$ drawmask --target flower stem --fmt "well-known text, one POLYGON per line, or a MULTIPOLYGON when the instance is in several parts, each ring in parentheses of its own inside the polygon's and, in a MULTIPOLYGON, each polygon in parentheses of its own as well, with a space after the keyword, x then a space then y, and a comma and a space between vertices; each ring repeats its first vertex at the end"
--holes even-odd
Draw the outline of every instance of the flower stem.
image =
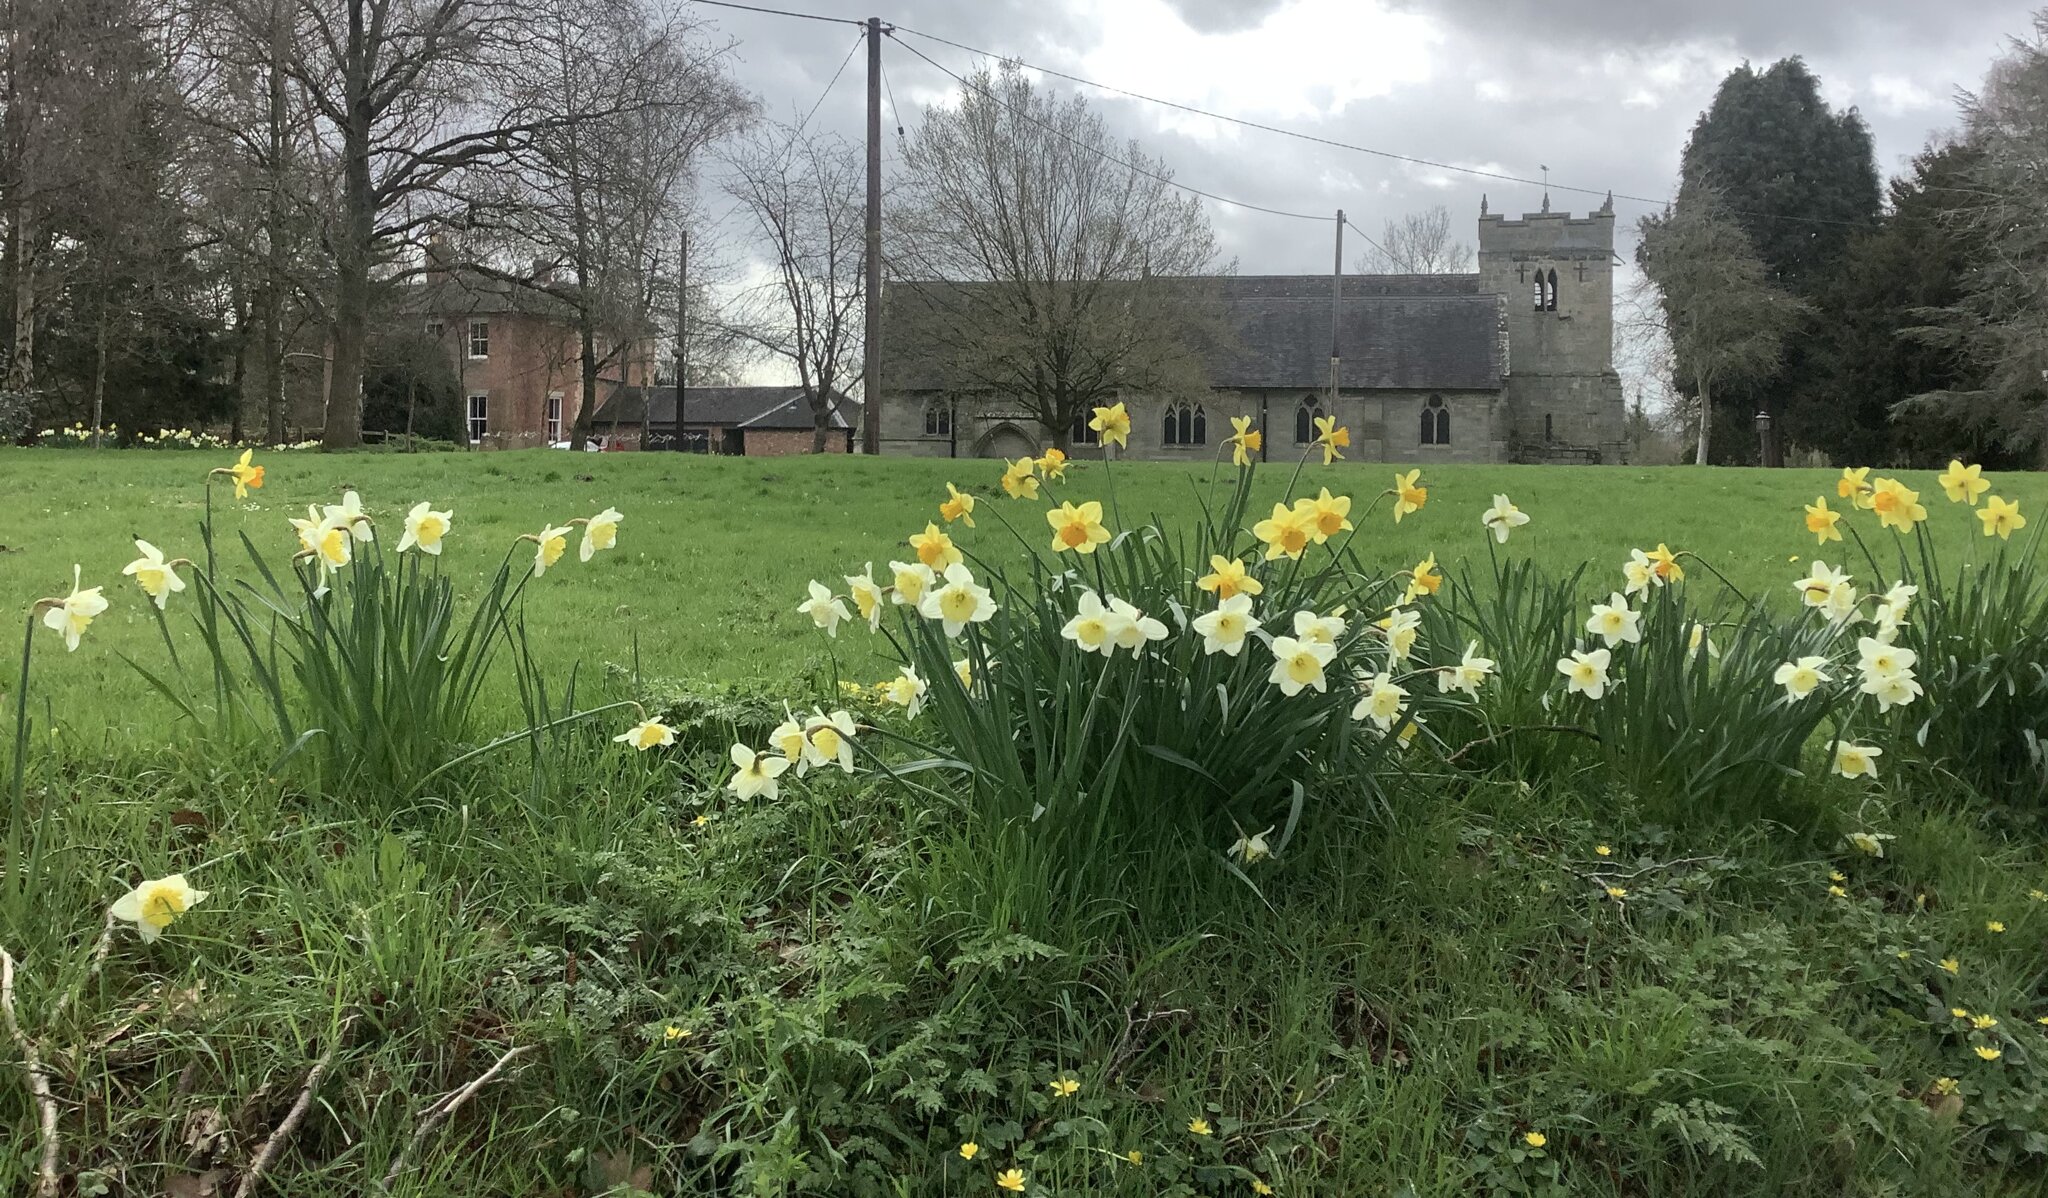
POLYGON ((23 824, 25 796, 25 770, 28 742, 27 696, 32 648, 36 621, 36 609, 32 608, 26 623, 21 660, 21 667, 16 698, 17 719, 7 842, 5 859, 0 861, 0 881, 15 879, 23 824))

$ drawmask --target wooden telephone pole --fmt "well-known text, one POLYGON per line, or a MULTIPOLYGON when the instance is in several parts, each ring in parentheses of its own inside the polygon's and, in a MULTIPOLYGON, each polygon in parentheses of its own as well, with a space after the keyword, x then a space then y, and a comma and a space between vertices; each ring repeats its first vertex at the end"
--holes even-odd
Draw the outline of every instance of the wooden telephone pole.
POLYGON ((882 405, 880 370, 881 282, 881 42, 883 27, 878 16, 867 19, 867 104, 864 320, 863 411, 863 453, 879 454, 882 405))
POLYGON ((1329 405, 1327 415, 1336 420, 1339 382, 1343 257, 1342 245, 1345 220, 1343 210, 1338 209, 1335 218, 1335 251, 1332 292, 1332 337, 1330 355, 1329 405))
MULTIPOLYGON (((677 322, 674 348, 675 382, 674 449, 679 452, 687 452, 685 413, 687 366, 687 331, 688 244, 690 238, 685 228, 680 237, 678 268, 677 322)), ((647 402, 643 406, 643 428, 651 423, 651 386, 647 402)))

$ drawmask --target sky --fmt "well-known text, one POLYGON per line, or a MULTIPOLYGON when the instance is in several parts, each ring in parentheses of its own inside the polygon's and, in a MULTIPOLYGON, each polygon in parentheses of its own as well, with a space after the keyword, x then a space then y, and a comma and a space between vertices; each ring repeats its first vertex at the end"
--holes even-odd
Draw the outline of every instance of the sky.
MULTIPOLYGON (((1537 180, 1548 166, 1553 210, 1588 211, 1608 192, 1655 198, 1671 195, 1686 135, 1730 68, 1802 55, 1834 107, 1855 106, 1872 130, 1879 171, 1894 176, 1931 137, 1955 125, 1957 89, 1974 87, 2010 37, 2029 31, 2030 5, 1984 0, 1274 0, 759 0, 766 5, 841 18, 879 17, 899 30, 884 46, 884 139, 893 144, 897 124, 912 132, 927 106, 946 104, 958 85, 906 48, 913 47, 960 75, 983 60, 912 30, 1160 99, 1393 153, 1537 180)), ((1338 209, 1375 237, 1390 217, 1445 204, 1463 240, 1472 241, 1482 194, 1497 214, 1538 210, 1542 187, 1488 179, 1259 132, 1053 78, 1043 80, 1060 94, 1082 93, 1119 136, 1135 138, 1189 187, 1266 207, 1326 217, 1338 209)), ((690 13, 734 41, 732 73, 785 122, 802 116, 857 141, 864 131, 865 57, 853 27, 691 4, 690 13)), ((1333 222, 1291 219, 1212 202, 1207 205, 1224 254, 1244 274, 1328 271, 1333 222)), ((1618 237, 1652 206, 1617 198, 1618 237)), ((733 255, 744 262, 743 227, 732 220, 733 255)), ((1357 234, 1347 234, 1346 261, 1354 260, 1357 234)))

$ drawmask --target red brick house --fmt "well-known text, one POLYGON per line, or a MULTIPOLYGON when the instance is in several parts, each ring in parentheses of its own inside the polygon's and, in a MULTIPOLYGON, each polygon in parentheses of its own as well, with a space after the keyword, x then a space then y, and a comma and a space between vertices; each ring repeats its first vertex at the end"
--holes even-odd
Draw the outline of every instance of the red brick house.
MULTIPOLYGON (((775 456, 811 453, 814 440, 814 413, 801 388, 793 386, 691 387, 684 391, 678 444, 677 393, 673 386, 627 386, 612 390, 593 418, 593 432, 606 438, 608 447, 688 451, 750 456, 775 456)), ((850 453, 859 407, 854 400, 835 390, 831 403, 826 453, 850 453)))

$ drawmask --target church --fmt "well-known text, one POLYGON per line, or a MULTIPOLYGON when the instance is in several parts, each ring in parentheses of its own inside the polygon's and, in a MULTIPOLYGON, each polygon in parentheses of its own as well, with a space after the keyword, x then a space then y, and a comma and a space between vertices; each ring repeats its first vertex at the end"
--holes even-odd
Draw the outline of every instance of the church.
MULTIPOLYGON (((1127 456, 1157 460, 1207 459, 1230 434, 1230 417, 1251 415, 1269 461, 1294 461, 1313 438, 1313 420, 1332 415, 1351 432, 1350 461, 1426 464, 1433 462, 1621 462, 1625 443, 1623 390, 1613 365, 1614 221, 1611 199, 1586 217, 1551 211, 1547 194, 1540 211, 1512 219, 1480 209, 1476 274, 1409 275, 1228 275, 1212 279, 1226 334, 1204 355, 1208 394, 1169 400, 1122 394, 1133 421, 1127 456), (1333 397, 1331 363, 1333 330, 1338 363, 1333 397)), ((942 371, 893 349, 884 335, 882 446, 884 454, 1012 459, 1037 453, 1054 439, 1040 421, 998 393, 947 388, 942 371)), ((1090 457, 1094 435, 1079 423, 1068 434, 1072 453, 1090 457)))

